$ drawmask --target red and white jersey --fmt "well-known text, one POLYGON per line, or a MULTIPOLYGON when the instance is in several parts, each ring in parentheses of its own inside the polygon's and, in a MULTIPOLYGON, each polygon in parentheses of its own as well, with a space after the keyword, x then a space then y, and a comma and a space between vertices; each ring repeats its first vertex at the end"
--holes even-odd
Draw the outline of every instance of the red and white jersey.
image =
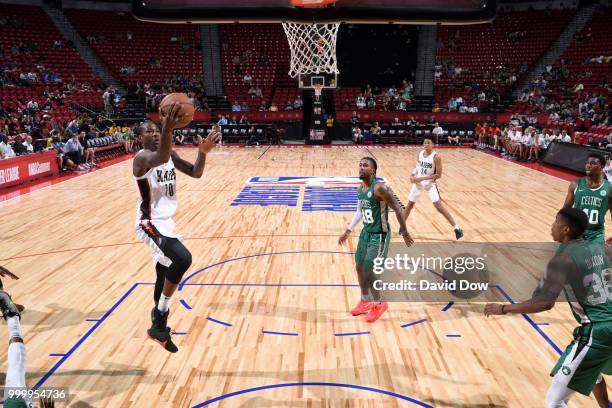
POLYGON ((174 230, 175 223, 172 219, 177 207, 176 190, 176 171, 171 157, 167 162, 161 165, 150 169, 141 177, 135 177, 139 194, 137 206, 137 212, 136 227, 140 226, 144 221, 145 225, 149 222, 163 235, 167 237, 179 237, 174 230))

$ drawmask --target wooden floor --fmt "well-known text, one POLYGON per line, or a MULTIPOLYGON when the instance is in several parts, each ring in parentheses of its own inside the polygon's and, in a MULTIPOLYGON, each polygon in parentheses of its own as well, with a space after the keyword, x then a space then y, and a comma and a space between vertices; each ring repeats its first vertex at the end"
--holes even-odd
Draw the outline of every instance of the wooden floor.
MULTIPOLYGON (((338 247, 337 238, 352 217, 352 212, 302 212, 305 188, 301 187, 297 206, 230 205, 251 176, 356 176, 360 157, 373 154, 379 162, 378 175, 386 178, 405 203, 409 188, 408 174, 414 166, 418 150, 406 148, 269 148, 225 148, 209 155, 203 180, 179 176, 177 225, 193 255, 192 276, 172 300, 169 324, 177 333, 178 354, 170 355, 146 338, 152 299, 153 266, 145 245, 138 242, 133 231, 136 202, 136 190, 127 161, 0 203, 4 217, 0 235, 2 264, 22 277, 18 282, 3 281, 15 300, 26 305, 23 326, 28 355, 28 386, 70 387, 69 407, 191 407, 224 396, 210 407, 375 407, 424 406, 447 407, 543 407, 551 369, 559 353, 523 316, 484 318, 481 304, 457 304, 443 312, 444 304, 409 303, 395 304, 375 325, 347 314, 359 297, 352 254, 358 240, 352 236, 347 247, 338 247)), ((445 203, 465 231, 465 240, 480 242, 550 242, 550 226, 567 190, 568 182, 474 150, 442 150, 445 174, 439 184, 445 203)), ((419 241, 453 242, 453 232, 424 196, 411 216, 408 226, 419 241)), ((553 343, 564 350, 576 324, 566 306, 561 303, 552 311, 532 317, 553 343)), ((594 399, 576 395, 571 406, 594 407, 594 399)), ((196 150, 179 150, 180 155, 194 159, 196 150)), ((0 347, 0 361, 6 362, 6 347, 0 347)), ((391 217, 395 232, 398 223, 391 217)))

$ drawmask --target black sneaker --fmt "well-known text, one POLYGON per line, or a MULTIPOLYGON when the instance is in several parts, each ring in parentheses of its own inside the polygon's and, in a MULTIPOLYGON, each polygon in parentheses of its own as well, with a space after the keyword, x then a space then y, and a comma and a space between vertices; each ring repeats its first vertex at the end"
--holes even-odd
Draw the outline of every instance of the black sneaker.
POLYGON ((454 228, 455 235, 457 240, 460 240, 464 235, 464 233, 462 229, 460 228, 456 228, 455 230, 454 228))
POLYGON ((167 320, 169 313, 169 311, 164 314, 162 314, 155 306, 151 312, 152 324, 151 328, 147 330, 148 336, 161 345, 168 351, 175 354, 178 350, 178 347, 172 342, 170 330, 171 330, 167 325, 167 320))
POLYGON ((10 295, 6 292, 0 289, 0 310, 5 320, 9 317, 18 316, 20 319, 20 312, 17 307, 13 302, 10 295))

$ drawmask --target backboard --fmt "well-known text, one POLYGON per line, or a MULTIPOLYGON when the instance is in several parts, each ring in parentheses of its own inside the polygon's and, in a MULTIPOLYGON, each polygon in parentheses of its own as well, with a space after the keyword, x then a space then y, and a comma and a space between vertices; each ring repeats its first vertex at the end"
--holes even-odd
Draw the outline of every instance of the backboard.
POLYGON ((198 23, 202 22, 217 23, 244 22, 300 22, 307 23, 318 22, 379 23, 423 24, 428 23, 459 24, 487 22, 493 19, 496 12, 497 0, 231 0, 133 0, 133 13, 136 18, 150 21, 198 23))

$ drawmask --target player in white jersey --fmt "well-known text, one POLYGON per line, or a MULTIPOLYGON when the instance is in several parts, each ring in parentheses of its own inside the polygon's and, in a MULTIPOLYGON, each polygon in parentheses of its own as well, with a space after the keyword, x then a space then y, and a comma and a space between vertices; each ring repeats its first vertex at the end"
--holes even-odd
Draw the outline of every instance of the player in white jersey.
POLYGON ((419 157, 417 165, 410 178, 410 180, 413 184, 408 197, 408 203, 404 212, 404 218, 407 220, 413 207, 423 191, 427 192, 434 206, 447 220, 453 227, 457 241, 463 237, 463 231, 455 222, 451 215, 442 203, 436 180, 442 177, 442 159, 440 155, 433 150, 433 143, 431 139, 425 139, 423 143, 424 150, 419 153, 419 157))
POLYGON ((150 121, 144 123, 137 128, 136 133, 142 140, 143 148, 133 159, 133 173, 139 193, 136 230, 137 236, 149 246, 156 269, 157 277, 154 290, 155 306, 151 313, 152 325, 148 332, 149 337, 163 346, 167 350, 173 353, 179 350, 171 339, 170 329, 167 325, 170 298, 175 291, 182 277, 192 263, 191 254, 181 242, 181 237, 175 230, 175 225, 172 219, 177 207, 176 194, 176 169, 194 178, 201 178, 204 169, 206 154, 214 147, 220 137, 218 132, 211 132, 205 140, 198 136, 198 156, 193 164, 182 159, 171 149, 172 133, 179 120, 180 104, 176 103, 170 107, 166 117, 161 114, 162 130, 161 135, 157 125, 150 121))
POLYGON ((605 176, 605 177, 608 181, 612 182, 612 164, 611 160, 609 156, 607 156, 606 159, 606 164, 604 168, 603 167, 603 172, 605 176))

